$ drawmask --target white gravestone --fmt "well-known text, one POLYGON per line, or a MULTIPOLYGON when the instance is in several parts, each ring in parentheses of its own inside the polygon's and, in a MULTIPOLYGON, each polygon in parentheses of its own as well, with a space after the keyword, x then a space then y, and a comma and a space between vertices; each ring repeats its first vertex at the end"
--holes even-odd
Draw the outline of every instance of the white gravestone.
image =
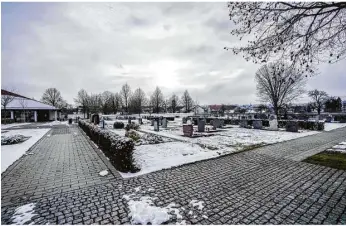
POLYGON ((270 115, 269 120, 269 130, 278 130, 278 124, 277 117, 274 115, 270 115))

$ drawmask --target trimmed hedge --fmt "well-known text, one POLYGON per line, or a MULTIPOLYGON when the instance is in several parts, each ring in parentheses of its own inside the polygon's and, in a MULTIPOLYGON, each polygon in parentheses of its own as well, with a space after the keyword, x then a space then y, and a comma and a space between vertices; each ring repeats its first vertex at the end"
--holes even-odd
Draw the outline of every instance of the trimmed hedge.
POLYGON ((346 115, 337 115, 334 117, 334 121, 339 121, 341 123, 346 123, 346 115))
POLYGON ((125 130, 127 131, 134 130, 138 130, 139 128, 139 124, 137 124, 134 122, 130 123, 132 124, 128 124, 125 126, 125 130))
POLYGON ((113 127, 115 129, 123 129, 124 127, 124 123, 122 122, 114 122, 113 127))
POLYGON ((133 140, 129 138, 122 137, 112 132, 106 130, 102 130, 97 126, 89 123, 85 121, 79 120, 78 124, 79 126, 93 142, 97 144, 102 151, 109 159, 115 168, 121 172, 132 172, 130 173, 138 172, 140 169, 135 165, 133 156, 134 144, 133 140))

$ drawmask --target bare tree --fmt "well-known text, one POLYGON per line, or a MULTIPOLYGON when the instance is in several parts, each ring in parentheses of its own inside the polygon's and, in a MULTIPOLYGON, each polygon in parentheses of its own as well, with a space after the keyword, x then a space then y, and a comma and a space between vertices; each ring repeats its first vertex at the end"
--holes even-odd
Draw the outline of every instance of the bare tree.
POLYGON ((21 98, 20 97, 19 102, 23 110, 24 116, 24 122, 26 122, 26 110, 28 103, 27 104, 27 99, 25 98, 21 98))
POLYGON ((101 103, 100 99, 100 97, 101 99, 100 94, 90 94, 88 100, 88 109, 90 109, 90 112, 93 113, 99 113, 100 109, 100 101, 101 103))
POLYGON ((128 107, 129 101, 131 94, 131 90, 130 86, 126 83, 126 84, 122 86, 121 92, 120 92, 124 106, 126 112, 128 113, 128 107))
POLYGON ((262 102, 268 102, 272 104, 274 109, 275 113, 278 117, 279 111, 285 104, 289 103, 297 98, 304 93, 304 88, 305 82, 304 77, 295 70, 290 68, 283 63, 278 62, 276 63, 270 63, 261 67, 256 73, 255 78, 257 85, 257 95, 262 102), (290 75, 291 74, 296 78, 294 81, 290 75))
POLYGON ((111 99, 111 104, 113 113, 115 113, 116 114, 120 109, 122 105, 122 99, 119 93, 114 93, 116 94, 112 94, 111 99))
POLYGON ((63 102, 63 98, 61 97, 61 93, 55 88, 50 88, 46 89, 42 96, 41 101, 45 103, 53 106, 58 108, 61 107, 61 106, 63 102))
POLYGON ((112 93, 109 91, 105 91, 101 94, 100 95, 100 99, 99 99, 101 107, 103 114, 107 114, 111 112, 112 110, 112 93))
POLYGON ((83 115, 84 113, 84 117, 85 119, 85 114, 89 112, 88 105, 89 97, 87 93, 84 89, 81 89, 78 93, 76 98, 74 99, 75 103, 81 106, 82 107, 83 115))
POLYGON ((181 98, 181 99, 183 106, 184 104, 185 110, 186 113, 191 111, 191 110, 193 106, 193 101, 189 94, 187 90, 186 89, 181 98))
POLYGON ((135 113, 139 114, 139 117, 143 110, 143 107, 147 102, 146 96, 144 92, 141 88, 137 88, 134 92, 131 98, 131 105, 134 112, 135 113))
POLYGON ((323 105, 328 98, 329 97, 327 93, 324 91, 320 91, 316 89, 308 92, 308 96, 313 99, 312 106, 312 108, 317 109, 318 115, 320 115, 321 110, 323 106, 323 105))
MULTIPOLYGON (((1 103, 4 109, 4 113, 5 117, 6 120, 6 109, 9 103, 10 103, 14 100, 14 96, 10 95, 1 95, 1 103)), ((8 92, 14 92, 14 89, 10 89, 12 90, 8 92)), ((8 121, 4 120, 5 125, 6 123, 8 121)), ((6 91, 8 91, 7 89, 6 91)))
POLYGON ((153 107, 153 112, 158 113, 160 112, 160 107, 161 109, 164 100, 163 95, 159 87, 156 87, 156 88, 154 92, 151 97, 151 100, 150 101, 153 107))
POLYGON ((172 113, 175 113, 177 109, 177 107, 179 103, 179 99, 177 95, 173 94, 170 99, 170 107, 172 111, 172 113))
POLYGON ((332 63, 344 58, 346 54, 346 25, 345 21, 346 13, 346 2, 228 2, 230 20, 235 24, 235 28, 230 32, 241 40, 245 38, 249 39, 246 46, 225 48, 232 51, 236 54, 241 53, 246 60, 251 60, 255 63, 261 63, 280 59, 288 61, 291 68, 296 68, 299 72, 312 75, 314 72, 314 66, 320 62, 327 62, 332 63))
POLYGON ((163 103, 162 101, 162 105, 164 113, 167 113, 168 112, 168 108, 170 104, 170 100, 168 98, 164 98, 163 103))

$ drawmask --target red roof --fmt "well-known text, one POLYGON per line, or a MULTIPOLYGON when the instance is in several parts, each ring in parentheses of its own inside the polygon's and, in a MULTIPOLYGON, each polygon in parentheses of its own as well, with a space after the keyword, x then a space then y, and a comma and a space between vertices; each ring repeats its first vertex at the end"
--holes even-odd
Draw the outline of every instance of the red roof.
POLYGON ((5 90, 1 89, 1 95, 6 95, 18 97, 29 99, 31 99, 24 96, 18 94, 5 90))
POLYGON ((212 111, 213 110, 219 111, 220 110, 222 105, 209 105, 209 107, 212 111))

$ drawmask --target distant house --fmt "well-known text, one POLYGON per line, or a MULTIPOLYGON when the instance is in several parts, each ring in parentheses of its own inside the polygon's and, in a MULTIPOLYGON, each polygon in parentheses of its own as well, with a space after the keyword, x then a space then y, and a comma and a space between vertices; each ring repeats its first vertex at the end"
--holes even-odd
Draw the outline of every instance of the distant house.
POLYGON ((31 122, 40 122, 58 120, 58 109, 53 106, 49 105, 27 97, 5 90, 1 89, 1 95, 4 96, 4 95, 13 96, 14 99, 6 106, 6 114, 3 106, 1 106, 2 119, 11 119, 15 122, 24 122, 22 121, 31 122))
POLYGON ((197 115, 209 115, 209 111, 207 107, 199 106, 201 105, 197 105, 193 107, 194 114, 197 115))

